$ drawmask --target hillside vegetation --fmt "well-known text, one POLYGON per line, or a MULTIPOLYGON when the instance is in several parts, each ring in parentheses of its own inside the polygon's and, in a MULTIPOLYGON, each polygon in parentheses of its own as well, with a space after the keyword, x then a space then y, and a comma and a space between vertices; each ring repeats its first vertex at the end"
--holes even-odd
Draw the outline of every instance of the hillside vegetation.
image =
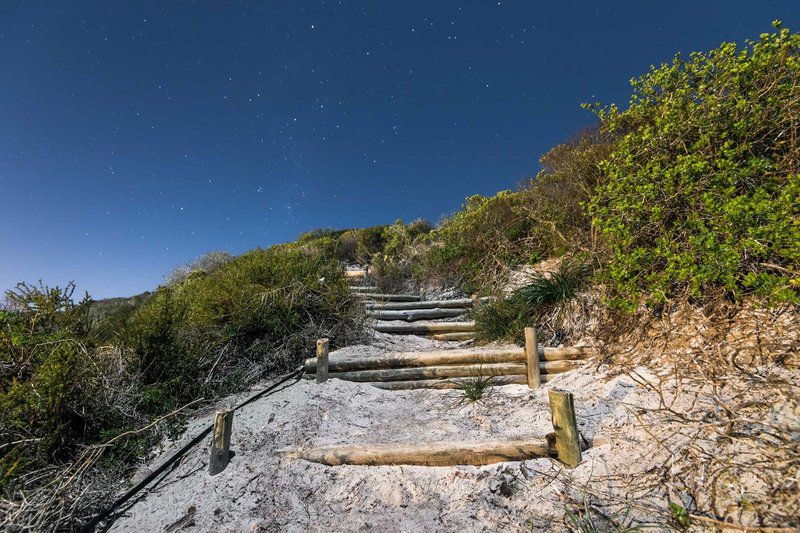
MULTIPOLYGON (((30 492, 58 477, 91 447, 115 439, 102 453, 102 467, 91 470, 95 479, 109 480, 139 459, 158 436, 179 426, 179 418, 170 417, 141 432, 134 431, 173 411, 243 387, 269 374, 290 368, 311 351, 314 339, 327 335, 337 347, 360 336, 360 316, 344 277, 343 263, 369 264, 382 290, 443 285, 499 298, 475 312, 484 339, 516 338, 523 325, 547 321, 578 294, 592 292, 592 304, 601 305, 612 343, 648 320, 659 319, 680 305, 732 315, 748 304, 796 316, 800 297, 800 37, 776 23, 776 30, 742 47, 731 43, 656 67, 632 82, 633 94, 626 108, 589 104, 599 123, 551 150, 540 159, 542 170, 516 190, 467 198, 462 209, 434 225, 421 221, 358 229, 312 231, 291 243, 232 257, 219 253, 182 268, 152 294, 92 316, 90 299, 74 301, 72 284, 63 288, 25 285, 9 292, 0 320, 0 487, 4 492, 3 512, 29 513, 50 524, 65 519, 46 506, 32 506, 30 492), (501 292, 514 272, 550 260, 550 273, 534 273, 511 294, 501 292), (28 503, 22 502, 22 487, 29 491, 28 503)), ((58 498, 77 498, 88 479, 63 489, 58 498)), ((722 376, 731 368, 721 354, 709 376, 722 376)), ((763 361, 782 364, 786 354, 776 353, 763 361)), ((773 428, 778 440, 790 438, 773 428)))

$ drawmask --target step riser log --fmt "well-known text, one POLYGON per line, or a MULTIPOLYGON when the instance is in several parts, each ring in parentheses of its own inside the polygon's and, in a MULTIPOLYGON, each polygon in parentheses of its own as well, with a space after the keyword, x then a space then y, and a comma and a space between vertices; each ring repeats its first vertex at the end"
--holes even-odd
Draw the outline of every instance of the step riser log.
POLYGON ((387 321, 394 320, 412 321, 421 320, 427 320, 443 318, 454 318, 465 314, 468 310, 435 308, 433 309, 426 309, 402 311, 387 311, 383 310, 377 311, 367 311, 367 316, 374 319, 387 321))
POLYGON ((416 302, 421 300, 421 296, 411 295, 387 294, 363 293, 356 293, 355 295, 366 300, 373 300, 381 302, 416 302))
MULTIPOLYGON (((380 389, 389 390, 405 390, 428 389, 458 389, 463 387, 463 383, 470 378, 452 378, 448 379, 414 380, 404 381, 370 382, 366 383, 380 389)), ((527 377, 523 375, 513 375, 509 376, 497 376, 493 377, 490 383, 493 386, 499 386, 515 384, 527 385, 527 377)))
MULTIPOLYGON (((351 381, 367 382, 378 381, 398 381, 463 377, 481 377, 515 375, 527 375, 527 366, 523 363, 495 363, 491 364, 456 365, 420 367, 393 369, 366 370, 347 372, 331 372, 328 377, 351 381)), ((579 363, 567 365, 568 362, 540 363, 540 374, 547 374, 563 373, 578 367, 579 363), (549 369, 546 365, 551 365, 549 369)))
POLYGON ((475 332, 475 322, 441 322, 443 323, 419 324, 377 324, 372 327, 376 331, 386 333, 423 335, 428 334, 455 332, 475 332))
MULTIPOLYGON (((366 357, 362 356, 337 356, 332 354, 329 359, 329 367, 331 371, 345 371, 398 368, 462 364, 473 364, 525 362, 525 353, 520 349, 487 349, 479 351, 471 350, 443 350, 432 352, 391 352, 377 356, 366 357)), ((539 347, 539 359, 544 362, 565 361, 579 361, 590 357, 592 353, 588 348, 547 348, 539 347)), ((305 371, 314 371, 316 364, 316 358, 310 358, 305 361, 305 371)))
POLYGON ((453 300, 440 300, 430 301, 408 302, 401 302, 380 304, 376 303, 366 303, 367 310, 413 310, 422 309, 445 308, 462 308, 466 309, 471 308, 473 304, 473 300, 469 299, 457 299, 453 300))
POLYGON ((426 336, 432 340, 443 341, 455 341, 474 340, 475 336, 474 332, 456 332, 452 333, 448 333, 432 334, 426 336))

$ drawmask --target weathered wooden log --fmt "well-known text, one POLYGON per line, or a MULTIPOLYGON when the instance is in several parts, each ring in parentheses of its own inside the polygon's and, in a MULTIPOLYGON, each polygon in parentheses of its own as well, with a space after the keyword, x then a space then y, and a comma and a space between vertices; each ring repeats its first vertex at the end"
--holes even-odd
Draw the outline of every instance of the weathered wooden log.
MULTIPOLYGON (((465 378, 451 378, 449 379, 437 379, 381 382, 368 382, 368 384, 380 389, 391 390, 437 389, 457 389, 462 388, 465 378)), ((527 376, 523 375, 511 375, 509 376, 493 376, 490 381, 490 386, 501 386, 515 384, 527 384, 527 376)), ((542 376, 544 382, 547 380, 547 376, 542 376)))
POLYGON ((520 363, 495 363, 491 364, 457 365, 418 367, 391 369, 365 370, 349 372, 331 372, 329 377, 352 381, 368 382, 375 381, 396 381, 422 379, 506 375, 518 375, 526 373, 525 365, 520 363))
POLYGON ((594 350, 590 347, 546 347, 538 346, 539 359, 549 361, 574 360, 584 360, 595 354, 594 350))
MULTIPOLYGON (((490 349, 442 350, 426 352, 390 352, 366 357, 362 355, 341 355, 331 354, 329 361, 329 367, 331 371, 345 371, 393 368, 432 366, 459 364, 484 364, 491 363, 524 362, 524 356, 517 347, 506 349, 490 349)), ((317 363, 316 358, 305 359, 305 371, 314 371, 317 363)))
POLYGON ((535 328, 531 327, 524 328, 525 344, 525 352, 528 384, 529 388, 534 389, 539 388, 541 383, 540 379, 539 364, 539 353, 536 332, 535 328))
MULTIPOLYGON (((461 377, 520 375, 527 375, 527 365, 523 363, 491 363, 487 364, 472 364, 416 367, 360 370, 345 372, 330 372, 328 377, 351 381, 367 382, 374 381, 393 381, 461 377)), ((549 374, 563 373, 576 367, 569 365, 570 361, 558 361, 556 362, 539 362, 540 373, 549 374)))
MULTIPOLYGON (((332 354, 329 358, 329 371, 346 371, 448 365, 525 362, 525 354, 521 349, 514 347, 509 348, 475 348, 431 351, 427 352, 389 352, 382 354, 368 356, 358 355, 340 355, 332 354)), ((588 352, 571 348, 539 348, 540 366, 553 371, 560 369, 564 371, 580 366, 580 360, 567 359, 567 357, 577 357, 584 358, 588 356, 588 352), (552 363, 563 362, 561 366, 552 363)), ((308 358, 304 364, 306 372, 314 372, 317 364, 316 358, 308 358)))
POLYGON ((552 421, 555 432, 555 443, 558 457, 560 461, 571 467, 577 466, 581 460, 581 449, 574 408, 573 397, 571 393, 554 389, 549 391, 549 397, 552 421))
POLYGON ((212 441, 209 465, 209 475, 214 476, 221 472, 227 467, 230 457, 230 451, 229 451, 231 436, 234 410, 216 411, 212 436, 212 441))
POLYGON ((369 293, 356 293, 357 296, 366 300, 373 300, 381 302, 413 302, 420 301, 421 297, 417 295, 401 294, 391 294, 369 293))
POLYGON ((378 287, 374 286, 366 286, 352 285, 351 284, 350 289, 355 292, 360 292, 373 293, 378 290, 378 287))
POLYGON ((475 329, 475 322, 448 322, 417 324, 376 324, 372 327, 375 331, 387 333, 424 335, 429 334, 455 332, 473 332, 475 329))
POLYGON ((361 278, 366 276, 366 270, 346 270, 344 275, 348 278, 361 278))
POLYGON ((444 318, 453 318, 463 315, 468 311, 465 309, 456 309, 434 308, 432 309, 406 310, 377 310, 367 311, 367 316, 379 320, 398 320, 409 321, 426 320, 444 318))
POLYGON ((442 341, 454 341, 473 340, 475 336, 474 332, 454 332, 450 333, 443 333, 427 335, 427 337, 433 340, 442 341))
POLYGON ((470 308, 473 304, 473 299, 455 299, 451 300, 438 300, 407 302, 383 303, 366 303, 366 310, 405 310, 422 309, 445 308, 470 308))
POLYGON ((300 459, 331 466, 347 464, 352 465, 398 465, 402 464, 427 466, 484 465, 507 461, 521 461, 533 458, 550 456, 553 452, 546 438, 542 437, 529 438, 500 441, 469 442, 443 442, 422 444, 392 445, 387 444, 336 446, 294 450, 280 450, 278 453, 287 458, 300 459))

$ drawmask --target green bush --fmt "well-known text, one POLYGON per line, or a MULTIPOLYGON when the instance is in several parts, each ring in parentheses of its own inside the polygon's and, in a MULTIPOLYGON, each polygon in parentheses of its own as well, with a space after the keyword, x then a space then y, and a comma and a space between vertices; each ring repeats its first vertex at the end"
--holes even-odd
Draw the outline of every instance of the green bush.
POLYGON ((146 303, 153 293, 145 292, 131 297, 113 298, 92 301, 89 312, 91 319, 91 325, 90 336, 96 344, 111 343, 122 334, 132 314, 146 303))
POLYGON ((86 356, 91 347, 85 343, 90 322, 89 311, 91 300, 87 297, 77 303, 73 302, 74 283, 63 288, 23 284, 6 294, 6 309, 0 312, 0 429, 0 486, 11 479, 15 473, 69 455, 75 443, 92 431, 86 424, 93 414, 84 407, 93 393, 92 381, 93 369, 88 367, 86 356))
POLYGON ((407 224, 399 220, 383 229, 384 241, 381 250, 373 254, 371 262, 371 275, 381 291, 389 292, 401 289, 404 285, 416 279, 416 272, 421 252, 427 248, 427 240, 432 230, 431 224, 425 220, 417 220, 407 224))
POLYGON ((534 225, 525 208, 525 195, 519 192, 503 191, 492 197, 476 195, 467 199, 462 209, 443 222, 431 235, 432 244, 422 259, 421 274, 424 278, 462 285, 466 291, 470 292, 495 279, 508 268, 532 260, 529 238, 534 225))
POLYGON ((133 315, 122 342, 134 356, 148 394, 146 404, 161 412, 176 403, 223 391, 244 384, 248 369, 259 366, 266 370, 284 370, 298 364, 302 358, 311 353, 316 337, 329 336, 334 345, 348 341, 356 333, 357 305, 348 288, 341 265, 337 261, 306 245, 284 245, 251 251, 233 259, 207 275, 187 278, 179 284, 162 287, 148 303, 133 315))
POLYGON ((603 179, 601 164, 613 148, 613 135, 594 127, 582 131, 572 139, 549 150, 540 160, 543 169, 523 189, 526 210, 533 223, 529 243, 532 249, 543 258, 563 255, 570 252, 596 253, 596 247, 591 218, 585 206, 597 186, 603 179))
POLYGON ((800 303, 798 269, 800 262, 800 110, 800 36, 776 25, 778 32, 766 34, 741 49, 729 42, 707 53, 693 53, 687 61, 680 56, 632 81, 634 92, 627 110, 621 111, 614 106, 596 109, 605 131, 620 137, 615 150, 601 168, 606 176, 591 200, 591 216, 609 246, 608 275, 618 292, 630 305, 643 295, 655 303, 684 293, 694 297, 721 291, 735 297, 754 292, 776 302, 800 303))

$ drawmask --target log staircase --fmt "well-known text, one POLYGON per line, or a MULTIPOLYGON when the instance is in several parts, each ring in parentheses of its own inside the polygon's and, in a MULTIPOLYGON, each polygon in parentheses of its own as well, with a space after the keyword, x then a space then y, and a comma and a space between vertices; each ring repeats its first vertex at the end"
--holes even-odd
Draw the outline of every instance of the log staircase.
POLYGON ((351 290, 363 301, 368 318, 373 319, 371 326, 377 332, 399 335, 418 335, 441 341, 464 341, 473 340, 475 336, 475 323, 465 319, 475 303, 474 299, 467 298, 444 300, 422 300, 421 296, 413 294, 388 294, 378 292, 378 287, 371 285, 368 269, 346 270, 351 290))

